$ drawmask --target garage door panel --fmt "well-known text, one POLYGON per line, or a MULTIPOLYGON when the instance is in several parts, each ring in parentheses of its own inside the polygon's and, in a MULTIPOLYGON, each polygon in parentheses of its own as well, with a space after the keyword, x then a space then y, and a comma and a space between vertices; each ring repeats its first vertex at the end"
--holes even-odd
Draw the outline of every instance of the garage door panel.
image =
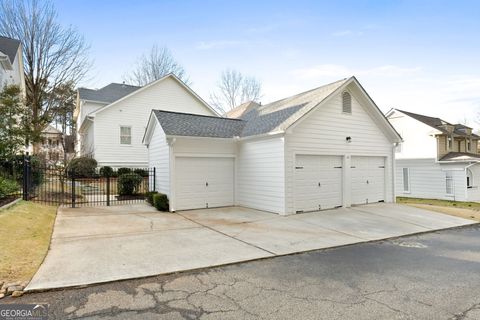
POLYGON ((352 204, 363 204, 384 201, 385 183, 385 157, 380 157, 354 156, 351 161, 352 169, 352 204))
POLYGON ((297 155, 295 169, 295 210, 304 212, 309 211, 315 211, 323 209, 327 209, 341 206, 342 202, 342 158, 338 156, 297 155))
POLYGON ((223 206, 229 206, 234 204, 234 158, 194 157, 177 157, 175 164, 176 210, 183 210, 223 206))

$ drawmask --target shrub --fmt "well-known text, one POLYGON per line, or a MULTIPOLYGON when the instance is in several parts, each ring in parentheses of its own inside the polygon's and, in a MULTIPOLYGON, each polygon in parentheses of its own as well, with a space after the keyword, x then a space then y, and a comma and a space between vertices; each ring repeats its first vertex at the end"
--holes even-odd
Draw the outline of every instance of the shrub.
MULTIPOLYGON (((24 155, 19 154, 14 157, 10 159, 4 159, 0 160, 0 171, 4 177, 7 177, 17 181, 20 186, 22 184, 24 155)), ((32 181, 35 185, 39 185, 43 180, 44 170, 44 166, 40 159, 36 155, 30 156, 30 161, 31 173, 33 181, 32 181)))
POLYGON ((158 193, 157 191, 151 191, 146 193, 146 201, 151 205, 153 205, 153 199, 154 195, 158 193))
POLYGON ((156 209, 160 211, 169 211, 169 201, 167 195, 161 193, 157 193, 153 195, 153 204, 156 209))
POLYGON ((19 187, 17 183, 13 180, 0 177, 0 199, 5 197, 19 190, 19 187))
POLYGON ((80 158, 76 158, 71 161, 68 167, 68 171, 70 175, 74 175, 76 177, 84 177, 86 178, 95 176, 96 172, 97 162, 95 159, 86 157, 78 157, 80 158))
POLYGON ((113 171, 112 167, 108 166, 103 166, 105 167, 100 168, 99 174, 100 172, 100 176, 107 177, 112 177, 113 175, 113 171))
POLYGON ((119 195, 133 195, 138 192, 138 189, 143 179, 140 175, 133 173, 126 173, 118 176, 117 185, 119 195))
POLYGON ((127 174, 132 172, 133 171, 129 168, 122 168, 124 167, 120 168, 117 171, 117 175, 120 176, 124 174, 127 174))
POLYGON ((134 171, 133 172, 143 177, 148 177, 148 171, 144 169, 141 169, 137 168, 139 169, 134 169, 134 171))

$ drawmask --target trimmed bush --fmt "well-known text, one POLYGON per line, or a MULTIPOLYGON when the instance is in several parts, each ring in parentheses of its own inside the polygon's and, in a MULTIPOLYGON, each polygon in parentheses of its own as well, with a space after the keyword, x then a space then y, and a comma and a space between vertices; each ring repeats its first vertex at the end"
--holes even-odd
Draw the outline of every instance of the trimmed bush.
POLYGON ((113 171, 112 167, 108 166, 103 166, 105 167, 101 167, 99 172, 101 177, 112 177, 113 175, 113 171))
POLYGON ((153 205, 157 210, 162 211, 169 211, 169 201, 167 195, 161 193, 157 193, 153 195, 153 205))
POLYGON ((146 200, 149 204, 153 206, 153 199, 154 195, 158 193, 157 191, 151 191, 146 193, 146 200))
POLYGON ((126 174, 132 173, 132 169, 123 167, 117 170, 117 175, 120 176, 126 174))
POLYGON ((148 177, 148 171, 144 169, 136 168, 138 169, 134 169, 133 172, 143 177, 148 177))
POLYGON ((133 195, 137 193, 138 191, 139 186, 143 179, 140 175, 133 173, 126 173, 118 176, 117 185, 119 195, 133 195))
POLYGON ((87 178, 95 176, 96 172, 97 165, 97 161, 95 159, 86 157, 80 157, 72 160, 69 165, 68 169, 69 175, 73 175, 76 177, 82 177, 87 178))
POLYGON ((19 187, 17 183, 13 180, 0 177, 0 199, 5 197, 18 191, 19 189, 19 187))

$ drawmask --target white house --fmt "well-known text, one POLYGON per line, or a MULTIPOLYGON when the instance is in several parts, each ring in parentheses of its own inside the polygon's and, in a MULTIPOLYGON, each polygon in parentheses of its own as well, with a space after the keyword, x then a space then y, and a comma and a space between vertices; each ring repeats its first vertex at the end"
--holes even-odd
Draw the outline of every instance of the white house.
POLYGON ((478 141, 480 137, 472 133, 472 128, 459 124, 452 124, 439 118, 426 116, 393 108, 386 115, 390 122, 400 134, 404 141, 399 147, 396 154, 396 196, 421 198, 442 199, 460 201, 480 201, 480 155, 478 151, 478 141))
POLYGON ((235 205, 268 211, 284 215, 373 202, 394 202, 394 159, 395 145, 402 140, 356 79, 351 77, 266 105, 243 106, 241 111, 231 113, 240 117, 232 119, 158 110, 152 111, 143 141, 148 147, 149 166, 156 167, 156 190, 170 196, 170 211, 235 205))
POLYGON ((113 83, 97 90, 79 88, 77 98, 77 104, 74 115, 77 126, 77 153, 82 156, 90 156, 96 159, 100 166, 124 167, 145 167, 149 164, 147 150, 142 143, 142 139, 148 119, 152 109, 158 109, 183 112, 204 115, 217 116, 216 112, 184 83, 174 75, 170 74, 143 87, 139 87, 122 84, 113 83))
POLYGON ((14 84, 19 85, 23 93, 25 89, 24 68, 23 63, 22 48, 20 40, 13 39, 6 37, 0 36, 0 89, 4 86, 14 84))

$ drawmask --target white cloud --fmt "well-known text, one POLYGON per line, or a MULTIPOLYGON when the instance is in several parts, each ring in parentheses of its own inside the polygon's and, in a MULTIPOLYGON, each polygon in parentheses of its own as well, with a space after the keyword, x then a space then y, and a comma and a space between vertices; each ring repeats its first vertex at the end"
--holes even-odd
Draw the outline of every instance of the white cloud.
POLYGON ((237 47, 245 44, 246 42, 245 41, 235 40, 222 40, 220 41, 202 41, 197 44, 196 48, 200 50, 223 49, 226 48, 237 47))

